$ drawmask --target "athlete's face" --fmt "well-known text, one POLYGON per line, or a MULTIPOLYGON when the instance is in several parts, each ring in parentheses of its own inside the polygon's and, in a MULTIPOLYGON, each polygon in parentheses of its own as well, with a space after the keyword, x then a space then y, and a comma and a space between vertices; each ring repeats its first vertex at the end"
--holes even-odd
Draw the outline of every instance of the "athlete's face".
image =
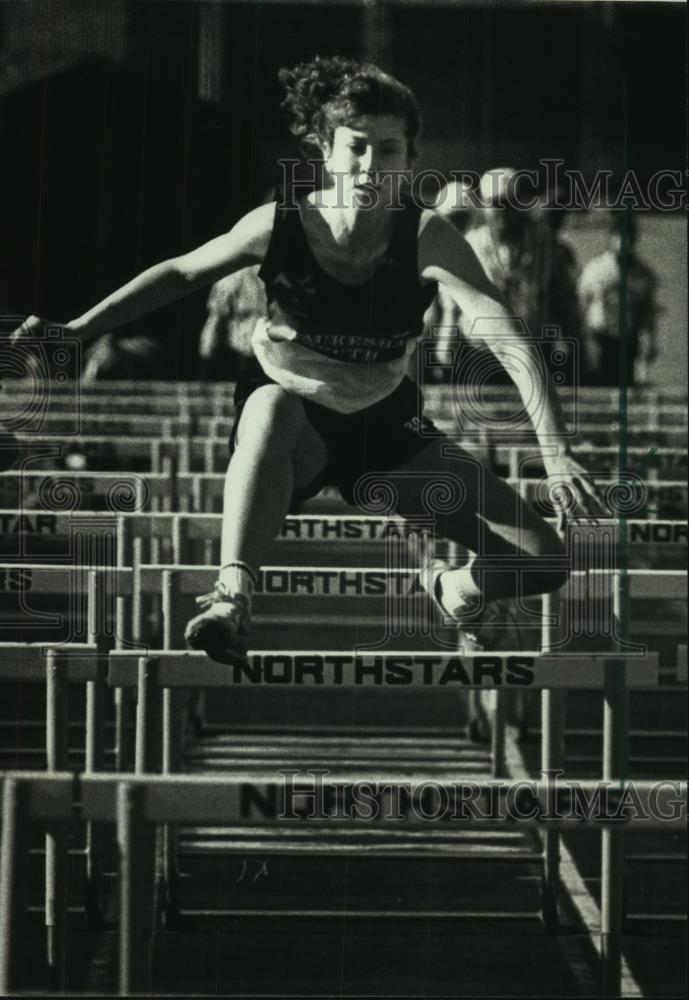
MULTIPOLYGON (((395 116, 386 115, 364 116, 351 126, 338 126, 334 132, 332 144, 324 144, 323 151, 326 168, 346 200, 355 203, 369 196, 374 189, 381 189, 386 175, 395 175, 409 170, 411 165, 403 120, 395 116)), ((386 187, 394 190, 389 181, 386 187)))

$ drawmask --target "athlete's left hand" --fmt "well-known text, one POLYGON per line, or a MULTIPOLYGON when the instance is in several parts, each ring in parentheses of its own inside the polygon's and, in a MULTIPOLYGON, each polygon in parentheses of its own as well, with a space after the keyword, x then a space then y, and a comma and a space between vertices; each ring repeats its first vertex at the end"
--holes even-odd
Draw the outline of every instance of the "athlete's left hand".
POLYGON ((601 493, 592 476, 578 460, 568 451, 563 451, 557 455, 544 458, 544 462, 548 479, 548 492, 560 513, 560 521, 567 514, 594 518, 609 515, 601 493))
POLYGON ((45 319, 34 315, 29 315, 24 322, 11 333, 9 339, 10 344, 16 344, 20 341, 41 335, 47 326, 57 326, 60 324, 52 323, 45 319))

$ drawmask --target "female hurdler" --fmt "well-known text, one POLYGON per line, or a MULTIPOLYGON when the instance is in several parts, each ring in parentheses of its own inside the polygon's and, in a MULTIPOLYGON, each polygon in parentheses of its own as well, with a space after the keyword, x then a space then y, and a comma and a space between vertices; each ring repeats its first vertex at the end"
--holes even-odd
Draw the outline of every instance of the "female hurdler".
MULTIPOLYGON (((303 194, 288 185, 281 200, 250 211, 227 233, 186 254, 151 267, 66 326, 85 341, 241 269, 257 264, 267 291, 267 314, 257 322, 252 341, 255 354, 236 387, 236 412, 225 485, 220 572, 213 592, 198 599, 204 610, 186 625, 187 644, 226 664, 244 660, 249 638, 252 593, 267 545, 278 535, 293 498, 314 496, 324 484, 336 484, 347 501, 354 500, 357 481, 370 472, 382 483, 388 475, 393 511, 409 519, 423 512, 423 488, 434 476, 460 483, 461 502, 438 517, 438 533, 474 553, 460 568, 431 559, 418 579, 444 617, 458 623, 484 649, 499 617, 499 599, 549 592, 561 586, 567 577, 562 544, 555 530, 481 461, 442 437, 422 414, 422 391, 405 373, 426 310, 440 284, 456 303, 477 339, 489 334, 488 347, 508 366, 542 446, 547 473, 566 487, 584 512, 594 513, 599 504, 595 485, 570 452, 560 407, 534 343, 514 320, 466 241, 450 223, 399 193, 395 180, 413 167, 420 124, 418 105, 410 89, 378 68, 339 58, 318 58, 279 74, 286 94, 283 104, 293 133, 320 147, 326 180, 322 189, 303 194)), ((31 316, 13 336, 22 337, 40 328, 44 321, 31 316)))

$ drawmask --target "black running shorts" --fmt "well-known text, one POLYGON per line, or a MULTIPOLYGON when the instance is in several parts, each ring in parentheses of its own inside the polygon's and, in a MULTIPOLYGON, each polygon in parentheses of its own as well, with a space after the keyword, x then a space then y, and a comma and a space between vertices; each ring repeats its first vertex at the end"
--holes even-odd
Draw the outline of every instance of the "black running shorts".
MULTIPOLYGON (((357 481, 366 473, 382 473, 396 469, 426 447, 434 437, 442 436, 429 418, 423 416, 423 393, 416 383, 406 376, 395 391, 379 402, 352 414, 343 414, 306 399, 302 399, 307 420, 319 434, 327 447, 328 457, 325 469, 311 484, 293 492, 292 507, 317 494, 326 485, 336 486, 347 503, 355 504, 354 491, 357 481)), ((245 402, 254 390, 263 385, 276 383, 263 370, 255 357, 246 361, 235 390, 235 418, 230 437, 230 454, 234 450, 237 425, 245 402)))

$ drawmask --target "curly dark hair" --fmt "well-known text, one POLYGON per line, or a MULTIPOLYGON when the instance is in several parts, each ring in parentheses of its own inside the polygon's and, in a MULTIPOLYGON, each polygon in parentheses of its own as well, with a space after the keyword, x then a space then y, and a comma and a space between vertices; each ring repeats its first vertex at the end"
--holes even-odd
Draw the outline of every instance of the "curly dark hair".
POLYGON ((422 121, 419 107, 412 90, 374 64, 363 63, 341 56, 323 57, 317 56, 311 60, 279 71, 278 77, 285 91, 285 97, 281 105, 293 134, 302 138, 304 144, 331 144, 336 126, 351 125, 364 115, 386 114, 396 116, 404 120, 408 155, 412 160, 416 155, 415 141, 420 133, 422 121))

